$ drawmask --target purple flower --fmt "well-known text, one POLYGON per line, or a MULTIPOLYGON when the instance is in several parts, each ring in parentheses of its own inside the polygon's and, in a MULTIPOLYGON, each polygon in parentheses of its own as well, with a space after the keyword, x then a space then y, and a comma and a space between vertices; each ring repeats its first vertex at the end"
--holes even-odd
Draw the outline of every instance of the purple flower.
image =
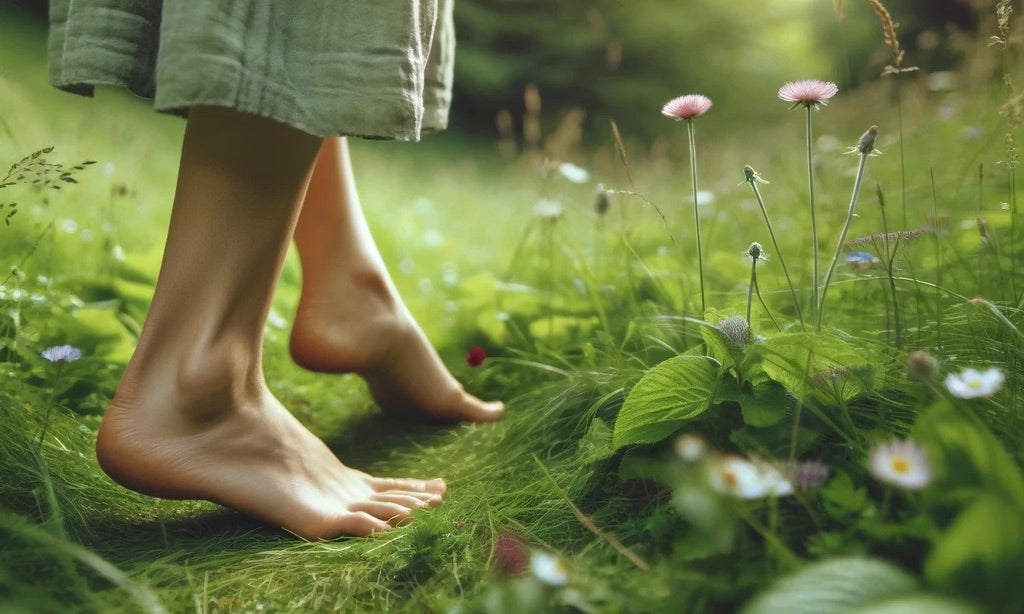
POLYGON ((835 83, 811 79, 785 83, 778 91, 778 96, 781 100, 794 103, 794 106, 801 106, 812 107, 825 106, 829 100, 839 91, 835 83))
POLYGON ((54 363, 65 362, 72 362, 81 358, 82 354, 81 350, 70 345, 62 345, 48 348, 41 353, 42 357, 54 363))
POLYGON ((788 469, 788 477, 790 481, 798 491, 804 491, 821 486, 827 479, 829 475, 829 469, 827 465, 817 460, 801 462, 792 464, 788 469))
POLYGON ((662 109, 662 114, 670 118, 678 120, 689 120, 705 113, 709 110, 712 105, 712 101, 707 97, 699 94, 691 94, 675 98, 665 103, 662 109))

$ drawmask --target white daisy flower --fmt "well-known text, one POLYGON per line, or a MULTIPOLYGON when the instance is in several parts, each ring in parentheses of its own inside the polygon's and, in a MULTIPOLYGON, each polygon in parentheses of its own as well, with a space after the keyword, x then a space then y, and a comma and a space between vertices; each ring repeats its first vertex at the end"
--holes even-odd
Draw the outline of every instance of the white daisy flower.
POLYGON ((676 438, 674 448, 676 454, 683 460, 687 462, 696 462, 704 458, 709 450, 706 442, 702 437, 692 434, 682 434, 676 438))
POLYGON ((910 490, 918 490, 924 488, 931 482, 932 476, 931 467, 927 460, 924 450, 914 442, 907 440, 894 440, 876 445, 870 453, 870 471, 874 477, 880 481, 910 490))
POLYGON ((708 467, 708 478, 711 488, 720 493, 743 499, 757 499, 766 497, 783 496, 792 494, 793 488, 789 480, 775 467, 765 462, 748 460, 741 457, 730 455, 723 455, 711 460, 708 467))
POLYGON ((559 219, 563 214, 563 206, 561 202, 556 200, 542 199, 535 204, 534 209, 534 214, 544 220, 553 221, 559 219))
POLYGON ((581 167, 571 163, 565 162, 558 165, 558 172, 565 178, 574 183, 582 184, 588 181, 590 176, 588 171, 581 167))
POLYGON ((994 366, 984 371, 980 371, 970 368, 965 369, 958 374, 952 373, 946 376, 945 383, 947 388, 951 394, 957 397, 966 399, 971 398, 990 397, 1000 389, 1005 381, 1005 377, 1002 371, 994 366))
POLYGON ((530 563, 530 568, 533 574, 542 582, 550 586, 565 586, 569 581, 569 570, 564 560, 560 556, 546 552, 535 552, 531 554, 530 563))

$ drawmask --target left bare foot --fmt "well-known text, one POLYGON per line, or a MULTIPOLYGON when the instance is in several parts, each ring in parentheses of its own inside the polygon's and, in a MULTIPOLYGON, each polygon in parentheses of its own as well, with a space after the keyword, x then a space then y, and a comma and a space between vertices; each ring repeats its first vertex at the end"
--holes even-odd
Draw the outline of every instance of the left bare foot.
POLYGON ((374 270, 344 271, 336 268, 330 272, 330 279, 304 285, 290 341, 290 352, 296 363, 312 371, 335 373, 355 372, 365 379, 376 402, 388 413, 440 422, 468 421, 489 422, 500 418, 505 407, 501 402, 486 402, 467 392, 448 370, 418 324, 402 302, 386 277, 374 270))

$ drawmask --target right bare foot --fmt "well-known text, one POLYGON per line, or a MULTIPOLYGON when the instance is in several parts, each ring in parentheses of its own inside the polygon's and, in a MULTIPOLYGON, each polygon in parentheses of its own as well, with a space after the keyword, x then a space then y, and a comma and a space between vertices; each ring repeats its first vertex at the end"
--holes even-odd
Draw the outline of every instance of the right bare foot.
POLYGON ((447 489, 443 480, 377 478, 343 465, 324 443, 304 427, 260 383, 252 394, 225 385, 180 387, 175 393, 141 394, 138 387, 124 382, 104 418, 97 441, 97 456, 104 471, 123 486, 147 495, 168 498, 210 500, 313 541, 344 535, 364 536, 391 528, 393 524, 409 519, 412 510, 437 506, 447 489))

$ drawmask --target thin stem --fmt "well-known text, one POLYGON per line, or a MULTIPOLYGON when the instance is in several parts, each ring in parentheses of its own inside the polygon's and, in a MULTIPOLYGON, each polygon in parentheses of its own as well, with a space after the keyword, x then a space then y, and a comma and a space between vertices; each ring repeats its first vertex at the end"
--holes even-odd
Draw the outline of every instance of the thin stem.
POLYGON ((753 286, 755 292, 762 307, 765 311, 772 323, 780 333, 782 332, 782 328, 772 314, 764 300, 760 292, 759 285, 755 278, 753 286))
POLYGON ((751 312, 753 293, 756 282, 756 271, 757 259, 752 257, 751 262, 751 276, 747 294, 746 313, 746 322, 749 330, 751 326, 751 312))
MULTIPOLYGON (((805 105, 806 113, 807 161, 808 183, 811 229, 812 255, 812 277, 811 298, 812 310, 816 309, 819 300, 818 295, 819 267, 818 262, 818 242, 816 220, 813 180, 812 139, 812 124, 811 115, 812 109, 810 105, 805 105)), ((814 322, 816 330, 820 329, 820 310, 814 310, 814 322)))
POLYGON ((820 301, 817 305, 816 316, 816 330, 820 332, 820 325, 825 296, 833 273, 847 236, 853 217, 856 203, 858 198, 864 172, 870 152, 861 151, 861 157, 849 205, 847 218, 842 230, 832 259, 824 279, 820 301))
POLYGON ((766 223, 773 246, 790 289, 794 304, 800 323, 802 332, 804 329, 804 321, 799 299, 789 273, 776 238, 770 219, 755 179, 751 178, 748 182, 751 186, 766 223))
POLYGON ((687 123, 690 159, 691 179, 693 195, 693 205, 697 250, 701 305, 700 318, 704 318, 706 306, 705 297, 704 274, 700 226, 700 220, 698 206, 697 172, 696 161, 696 151, 692 118, 687 123))

